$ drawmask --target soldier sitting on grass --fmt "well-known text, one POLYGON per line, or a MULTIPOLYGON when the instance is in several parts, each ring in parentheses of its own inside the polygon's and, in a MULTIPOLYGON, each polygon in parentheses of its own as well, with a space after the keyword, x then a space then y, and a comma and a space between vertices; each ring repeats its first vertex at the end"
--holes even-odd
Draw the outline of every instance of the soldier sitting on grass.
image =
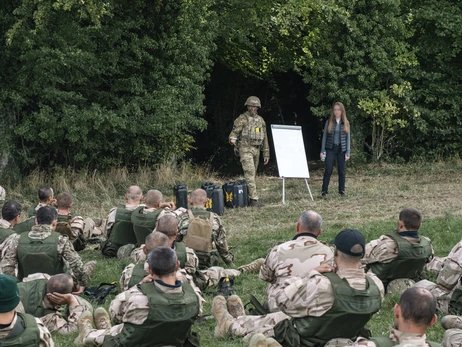
POLYGON ((413 208, 406 208, 401 211, 399 215, 399 219, 396 231, 382 236, 378 239, 370 242, 366 245, 366 253, 361 262, 384 282, 386 287, 391 281, 399 279, 405 279, 418 280, 422 275, 425 265, 432 260, 434 253, 430 239, 418 234, 422 224, 422 216, 420 212, 413 208))
POLYGON ((51 333, 56 332, 64 335, 78 331, 77 323, 80 316, 85 310, 93 310, 91 304, 83 298, 72 294, 74 283, 72 277, 67 274, 60 274, 52 276, 40 273, 36 273, 25 278, 23 282, 18 284, 22 303, 24 307, 25 312, 41 319, 44 324, 51 333), (69 314, 63 317, 63 310, 68 310, 69 314))
POLYGON ((54 198, 54 192, 51 186, 41 186, 38 191, 38 193, 39 203, 35 206, 31 206, 28 210, 28 217, 32 217, 36 216, 37 212, 41 207, 48 206, 56 207, 56 201, 54 198))
POLYGON ((1 262, 3 250, 5 246, 16 232, 12 228, 20 222, 22 208, 20 204, 14 201, 8 201, 3 205, 2 210, 2 219, 0 219, 0 260, 1 262))
POLYGON ((20 302, 20 297, 16 279, 10 276, 0 274, 0 346, 28 347, 32 346, 45 347, 55 347, 50 333, 39 318, 36 318, 31 315, 17 312, 16 308, 20 302))
POLYGON ((322 217, 317 213, 313 211, 304 211, 300 217, 296 224, 296 236, 290 241, 278 245, 270 250, 260 270, 260 278, 268 283, 267 293, 269 310, 272 312, 279 310, 276 303, 276 299, 272 296, 279 291, 279 286, 283 284, 286 279, 295 276, 303 277, 303 273, 309 273, 312 269, 317 267, 322 264, 332 264, 334 255, 331 248, 317 239, 322 231, 322 217))
POLYGON ((88 311, 83 313, 79 321, 79 334, 75 342, 79 345, 114 346, 170 346, 199 345, 191 331, 192 326, 201 309, 201 299, 190 285, 180 282, 176 276, 179 264, 176 254, 170 247, 158 247, 149 253, 148 258, 150 276, 145 279, 144 283, 134 287, 118 295, 111 303, 109 311, 113 320, 116 325, 111 327, 110 315, 102 308, 96 309, 94 315, 88 311), (97 330, 93 328, 95 322, 97 330))

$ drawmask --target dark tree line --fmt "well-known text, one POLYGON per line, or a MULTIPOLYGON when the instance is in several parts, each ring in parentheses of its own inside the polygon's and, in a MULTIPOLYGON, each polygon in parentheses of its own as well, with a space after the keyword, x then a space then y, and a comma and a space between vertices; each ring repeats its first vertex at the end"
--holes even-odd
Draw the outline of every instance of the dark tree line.
POLYGON ((180 158, 192 152, 195 146, 215 149, 203 152, 217 155, 226 146, 229 129, 248 95, 257 94, 266 102, 262 112, 274 123, 309 125, 313 147, 317 146, 321 120, 328 116, 330 104, 339 99, 346 105, 352 126, 355 156, 367 160, 425 159, 431 160, 458 155, 462 145, 460 106, 462 102, 462 4, 455 0, 353 0, 349 1, 293 0, 276 1, 166 0, 135 1, 117 0, 76 2, 72 0, 5 0, 0 3, 0 142, 4 156, 10 164, 24 171, 39 167, 71 166, 77 168, 105 168, 118 165, 135 166, 180 158))

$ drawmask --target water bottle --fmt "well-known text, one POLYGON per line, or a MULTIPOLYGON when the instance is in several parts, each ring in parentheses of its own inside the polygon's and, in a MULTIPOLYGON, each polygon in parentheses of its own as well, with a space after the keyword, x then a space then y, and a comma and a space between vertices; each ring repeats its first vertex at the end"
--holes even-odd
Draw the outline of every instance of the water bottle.
POLYGON ((324 151, 323 153, 322 151, 321 161, 324 162, 326 158, 326 151, 324 151))

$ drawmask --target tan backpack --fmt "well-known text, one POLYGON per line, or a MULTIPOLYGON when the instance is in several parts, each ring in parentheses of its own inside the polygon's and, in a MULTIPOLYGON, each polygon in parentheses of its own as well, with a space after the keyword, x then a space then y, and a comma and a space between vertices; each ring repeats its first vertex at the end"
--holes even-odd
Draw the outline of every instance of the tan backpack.
POLYGON ((208 220, 203 218, 194 216, 191 210, 188 210, 189 220, 189 224, 187 234, 184 236, 183 241, 186 245, 186 246, 191 248, 195 251, 209 253, 212 251, 213 247, 212 237, 213 219, 214 218, 213 213, 210 213, 210 217, 208 220))

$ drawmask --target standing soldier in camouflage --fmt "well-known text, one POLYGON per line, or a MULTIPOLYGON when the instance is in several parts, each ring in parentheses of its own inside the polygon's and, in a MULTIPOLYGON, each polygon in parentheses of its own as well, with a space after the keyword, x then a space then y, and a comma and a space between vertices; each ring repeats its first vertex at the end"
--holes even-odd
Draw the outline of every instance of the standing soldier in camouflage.
POLYGON ((200 268, 205 269, 210 267, 219 265, 219 260, 217 251, 225 263, 229 265, 233 263, 234 257, 229 251, 226 237, 226 233, 221 219, 217 214, 207 211, 205 206, 208 200, 206 191, 202 189, 196 189, 191 194, 189 200, 191 208, 179 216, 178 226, 179 232, 177 237, 178 241, 185 241, 186 245, 194 249, 200 261, 200 268), (190 232, 193 225, 192 220, 197 228, 194 228, 194 233, 190 232))
POLYGON ((430 239, 419 235, 419 230, 422 225, 422 216, 420 212, 413 208, 406 208, 401 211, 399 215, 399 219, 396 231, 382 236, 378 239, 372 241, 367 244, 365 257, 362 259, 362 263, 383 281, 386 287, 392 281, 399 279, 419 279, 421 276, 426 264, 432 260, 434 253, 431 241, 430 239))
POLYGON ((279 294, 274 298, 281 311, 261 316, 245 316, 242 301, 236 296, 229 297, 228 301, 222 296, 215 297, 212 307, 212 311, 217 323, 215 334, 216 338, 228 336, 243 336, 249 339, 252 335, 261 333, 267 337, 275 336, 276 341, 287 347, 291 347, 323 345, 332 339, 339 338, 355 339, 363 328, 376 312, 380 310, 384 294, 384 288, 382 282, 372 273, 366 274, 360 266, 360 260, 364 254, 365 248, 365 238, 358 230, 346 229, 339 233, 331 243, 335 244, 335 267, 324 264, 312 270, 304 277, 289 277, 280 288, 279 294))
POLYGON ((110 315, 102 308, 96 309, 94 315, 90 312, 84 312, 79 321, 79 335, 74 343, 78 345, 115 346, 135 346, 139 347, 158 346, 198 346, 198 341, 191 331, 194 321, 201 311, 202 299, 191 286, 177 280, 178 260, 174 251, 167 247, 158 247, 149 253, 148 258, 150 276, 145 279, 145 283, 135 286, 120 294, 111 302, 109 312, 116 325, 111 327, 110 315), (94 329, 95 324, 98 330, 94 329))
POLYGON ((8 201, 3 205, 1 213, 2 217, 0 220, 0 260, 1 262, 3 250, 5 246, 9 241, 16 233, 12 228, 20 222, 22 208, 20 204, 14 201, 8 201))
POLYGON ((20 302, 20 296, 18 287, 15 278, 0 273, 0 320, 1 324, 0 329, 0 346, 31 347, 29 346, 48 347, 55 347, 50 333, 38 317, 36 318, 31 315, 18 312, 15 310, 20 302))
POLYGON ((324 243, 316 239, 322 233, 322 217, 317 213, 313 211, 304 211, 297 222, 296 227, 296 236, 290 241, 278 245, 269 251, 268 255, 260 270, 260 278, 269 283, 267 289, 268 307, 271 312, 279 310, 274 296, 279 292, 279 287, 284 284, 285 280, 291 277, 296 276, 304 277, 302 273, 309 273, 312 269, 324 264, 332 265, 334 255, 332 249, 324 243))
POLYGON ((72 277, 67 274, 60 274, 52 276, 40 273, 36 273, 25 278, 22 283, 18 284, 22 303, 24 307, 25 313, 30 314, 40 319, 51 333, 56 332, 64 335, 78 331, 77 323, 80 316, 84 311, 93 310, 91 304, 83 298, 72 294, 74 283, 72 277), (62 314, 67 311, 67 315, 62 314))
POLYGON ((260 155, 260 151, 263 152, 264 164, 268 164, 270 156, 267 133, 266 124, 262 117, 258 115, 258 108, 261 108, 261 103, 259 98, 255 96, 250 96, 246 101, 247 111, 239 116, 234 122, 233 128, 229 136, 229 142, 238 149, 245 179, 247 182, 249 190, 249 206, 263 207, 263 204, 259 201, 256 185, 256 174, 259 162, 260 155))
POLYGON ((18 278, 21 282, 25 276, 35 273, 45 273, 49 275, 53 275, 63 273, 65 263, 67 263, 78 283, 78 288, 77 293, 82 294, 95 267, 96 262, 89 262, 84 265, 79 255, 74 249, 68 237, 60 234, 54 231, 57 221, 57 212, 55 208, 47 206, 40 208, 37 212, 37 225, 33 227, 29 233, 23 233, 14 236, 6 246, 0 266, 2 273, 15 277, 16 267, 18 270, 18 278))

